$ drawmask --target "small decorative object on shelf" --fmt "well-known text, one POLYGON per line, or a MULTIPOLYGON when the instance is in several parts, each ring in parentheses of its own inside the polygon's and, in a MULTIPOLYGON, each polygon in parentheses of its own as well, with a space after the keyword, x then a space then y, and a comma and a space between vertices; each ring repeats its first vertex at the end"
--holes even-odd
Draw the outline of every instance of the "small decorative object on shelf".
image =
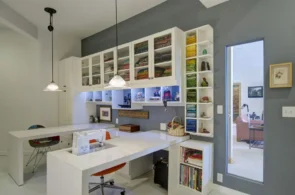
POLYGON ((204 49, 202 53, 203 55, 207 55, 208 53, 207 49, 204 49))
POLYGON ((176 92, 175 101, 180 101, 180 96, 179 92, 176 92))
POLYGON ((206 78, 204 76, 202 83, 201 82, 201 87, 208 87, 209 85, 209 84, 206 78))
POLYGON ((210 103, 211 102, 208 96, 205 96, 200 99, 200 103, 210 103))
POLYGON ((164 90, 163 95, 163 100, 170 101, 172 100, 172 96, 171 92, 167 86, 164 90))
POLYGON ((201 118, 206 118, 206 114, 207 113, 203 112, 202 111, 201 118))
POLYGON ((203 123, 201 123, 201 126, 199 132, 201 133, 210 134, 210 133, 207 129, 203 127, 203 123))
POLYGON ((211 70, 209 62, 202 61, 201 66, 201 71, 204 71, 211 70))
POLYGON ((135 100, 138 101, 144 101, 145 99, 143 92, 138 92, 136 95, 135 100))

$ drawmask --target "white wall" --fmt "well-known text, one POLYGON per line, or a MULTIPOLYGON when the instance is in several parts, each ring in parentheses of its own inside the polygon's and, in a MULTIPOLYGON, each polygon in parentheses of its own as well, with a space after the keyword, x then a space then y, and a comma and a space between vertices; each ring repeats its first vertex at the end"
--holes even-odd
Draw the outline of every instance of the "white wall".
MULTIPOLYGON (((35 41, 8 29, 1 29, 0 32, 0 154, 5 154, 7 150, 7 132, 14 130, 21 130, 26 129, 33 124, 40 124, 48 127, 58 125, 58 94, 42 91, 51 80, 51 46, 50 35, 48 31, 39 29, 38 41, 35 41)), ((57 66, 57 62, 62 59, 73 55, 80 56, 80 40, 69 36, 56 36, 55 41, 55 66, 57 66)), ((57 82, 57 67, 55 69, 55 77, 57 82)))
MULTIPOLYGON (((241 83, 241 104, 248 104, 251 115, 254 111, 260 118, 264 109, 263 104, 264 98, 248 98, 248 86, 264 86, 264 66, 264 60, 263 41, 253 43, 240 45, 233 47, 233 83, 237 82, 241 83)), ((241 112, 246 114, 246 109, 241 112)))

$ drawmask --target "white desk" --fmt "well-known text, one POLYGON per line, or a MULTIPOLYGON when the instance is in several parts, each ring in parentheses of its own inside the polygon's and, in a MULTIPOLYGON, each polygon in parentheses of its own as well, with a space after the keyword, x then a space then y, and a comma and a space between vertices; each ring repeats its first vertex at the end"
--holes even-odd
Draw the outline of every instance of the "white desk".
POLYGON ((83 131, 93 129, 99 129, 112 128, 115 126, 112 124, 97 123, 97 124, 74 125, 57 127, 47 128, 42 129, 30 130, 15 131, 9 132, 9 139, 8 158, 9 174, 19 186, 24 184, 23 159, 23 145, 24 141, 55 136, 69 134, 79 131, 83 131))
POLYGON ((189 136, 181 137, 173 137, 159 131, 149 131, 147 132, 143 132, 131 134, 119 133, 119 137, 107 141, 105 142, 114 145, 114 147, 80 156, 77 156, 70 153, 70 149, 66 149, 52 152, 49 152, 47 156, 47 195, 63 195, 67 194, 74 195, 88 195, 89 186, 89 178, 92 174, 135 159, 165 148, 166 148, 189 139, 189 136))

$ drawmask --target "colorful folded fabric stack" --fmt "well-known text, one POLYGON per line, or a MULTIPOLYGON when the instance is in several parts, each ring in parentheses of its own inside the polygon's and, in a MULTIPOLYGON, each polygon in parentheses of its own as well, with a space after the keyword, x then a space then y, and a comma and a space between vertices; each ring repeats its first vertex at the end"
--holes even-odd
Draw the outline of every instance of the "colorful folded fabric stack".
POLYGON ((170 52, 156 54, 155 57, 155 63, 160 63, 168 61, 171 61, 172 55, 171 56, 171 51, 168 51, 170 52))
POLYGON ((161 77, 162 77, 165 71, 165 68, 157 67, 155 67, 155 76, 156 78, 161 77))
POLYGON ((192 75, 187 75, 187 85, 188 89, 190 87, 196 87, 197 85, 197 75, 195 74, 190 74, 192 75))
POLYGON ((139 70, 136 77, 136 80, 147 79, 148 79, 149 75, 148 70, 148 68, 144 68, 144 69, 139 70))
POLYGON ((193 46, 187 46, 186 49, 186 56, 187 58, 196 56, 197 46, 195 45, 191 45, 193 46))
POLYGON ((197 126, 197 121, 192 119, 187 119, 186 126, 186 131, 195 132, 196 132, 197 126))
POLYGON ((122 70, 129 69, 130 66, 129 59, 125 60, 124 59, 123 63, 119 64, 118 66, 118 70, 122 70))
POLYGON ((191 60, 187 60, 186 63, 186 71, 189 72, 196 72, 196 61, 197 63, 196 59, 189 59, 191 60))
POLYGON ((143 57, 138 60, 135 64, 135 67, 139 67, 148 65, 148 56, 144 57, 143 57))
POLYGON ((130 72, 129 71, 125 71, 123 72, 119 72, 118 74, 126 81, 130 81, 130 72))
POLYGON ((162 77, 165 77, 173 75, 172 74, 172 68, 170 67, 166 67, 164 73, 163 72, 162 77))
POLYGON ((154 44, 154 48, 157 49, 164 47, 170 46, 171 44, 171 34, 167 35, 166 35, 155 39, 154 44))
POLYGON ((134 50, 135 50, 135 54, 143 53, 148 51, 148 41, 147 41, 140 43, 136 44, 134 50))
POLYGON ((187 91, 187 102, 197 102, 197 93, 195 89, 191 89, 187 91))
POLYGON ((187 110, 187 114, 186 115, 187 117, 196 118, 196 105, 188 105, 186 106, 187 110))
POLYGON ((196 34, 191 35, 187 36, 186 40, 186 44, 189 45, 197 42, 196 34))

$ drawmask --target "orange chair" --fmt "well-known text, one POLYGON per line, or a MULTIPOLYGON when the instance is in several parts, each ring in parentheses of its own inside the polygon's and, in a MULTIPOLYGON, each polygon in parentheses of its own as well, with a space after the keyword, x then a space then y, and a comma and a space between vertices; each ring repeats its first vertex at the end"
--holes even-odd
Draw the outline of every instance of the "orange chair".
MULTIPOLYGON (((100 177, 101 181, 101 183, 90 183, 90 185, 96 185, 96 186, 90 189, 89 192, 90 193, 98 189, 102 189, 101 190, 102 195, 104 195, 104 188, 106 188, 117 189, 122 190, 121 195, 125 195, 125 189, 121 187, 115 186, 114 184, 114 180, 112 179, 108 181, 105 182, 104 179, 104 175, 106 175, 117 171, 124 167, 127 164, 125 163, 118 165, 114 167, 101 171, 94 174, 91 176, 95 176, 100 177)), ((106 140, 112 139, 109 132, 106 132, 106 140)), ((95 140, 90 140, 90 143, 94 143, 97 141, 95 140)))

